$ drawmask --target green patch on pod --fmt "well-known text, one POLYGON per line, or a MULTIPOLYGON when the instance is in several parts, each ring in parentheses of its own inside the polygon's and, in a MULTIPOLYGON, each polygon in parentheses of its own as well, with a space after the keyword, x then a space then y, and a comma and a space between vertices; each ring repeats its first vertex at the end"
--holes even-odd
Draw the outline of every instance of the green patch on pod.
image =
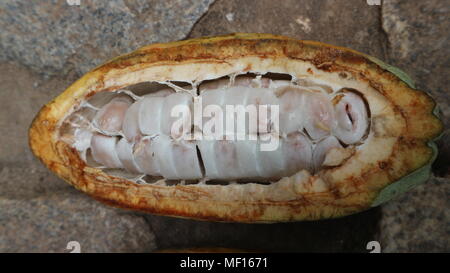
MULTIPOLYGON (((372 208, 386 202, 414 188, 415 187, 424 183, 430 178, 431 174, 431 166, 437 157, 438 153, 437 147, 434 141, 441 137, 439 136, 432 141, 428 141, 428 145, 432 150, 432 156, 429 162, 425 165, 415 171, 395 182, 386 187, 380 191, 376 199, 372 202, 372 208)), ((388 64, 376 58, 371 56, 367 56, 370 60, 378 65, 384 69, 392 73, 412 88, 416 88, 415 84, 411 77, 407 73, 402 70, 398 68, 388 64)), ((439 109, 437 105, 434 109, 433 114, 439 118, 439 109)))

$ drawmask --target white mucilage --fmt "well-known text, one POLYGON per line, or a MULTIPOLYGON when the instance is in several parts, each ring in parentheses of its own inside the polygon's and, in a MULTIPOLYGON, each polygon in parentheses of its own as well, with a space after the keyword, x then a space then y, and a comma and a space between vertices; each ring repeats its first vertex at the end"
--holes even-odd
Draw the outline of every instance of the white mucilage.
MULTIPOLYGON (((102 103, 87 101, 83 107, 90 106, 97 110, 93 117, 84 117, 91 122, 74 125, 71 145, 85 157, 89 149, 93 160, 104 168, 123 169, 130 174, 154 176, 172 180, 272 181, 305 170, 313 174, 320 171, 328 153, 349 149, 363 142, 370 125, 370 113, 362 95, 355 90, 326 85, 322 82, 315 84, 313 80, 275 80, 265 77, 239 76, 231 80, 219 79, 200 84, 196 96, 179 88, 166 88, 140 96, 119 92, 113 97, 109 91, 102 103), (194 122, 196 102, 200 102, 201 124, 194 122), (271 150, 260 149, 268 141, 276 140, 276 146, 271 150), (235 112, 226 111, 231 105, 235 112), (241 125, 233 124, 237 120, 241 125), (240 107, 243 112, 236 111, 240 107)), ((70 115, 66 120, 72 122, 70 115)))

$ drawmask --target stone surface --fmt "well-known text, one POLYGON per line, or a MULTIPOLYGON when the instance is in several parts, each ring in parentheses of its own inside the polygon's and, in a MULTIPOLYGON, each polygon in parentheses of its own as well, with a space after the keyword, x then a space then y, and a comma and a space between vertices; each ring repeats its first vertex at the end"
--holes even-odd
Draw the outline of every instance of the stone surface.
POLYGON ((11 63, 3 62, 0 68, 1 77, 0 86, 3 98, 0 101, 0 128, 2 128, 2 134, 0 134, 0 163, 18 163, 25 164, 34 158, 28 147, 28 129, 34 117, 41 107, 67 88, 75 78, 68 75, 63 78, 46 78, 34 73, 22 66, 15 65, 11 63))
MULTIPOLYGON (((382 6, 382 26, 388 38, 388 53, 389 59, 392 64, 400 67, 413 77, 419 89, 429 92, 437 102, 446 128, 450 128, 450 78, 450 46, 450 37, 447 32, 450 27, 449 15, 450 11, 450 0, 415 1, 399 0, 386 0, 382 6)), ((441 152, 436 165, 435 172, 440 176, 450 177, 449 162, 450 149, 448 145, 450 141, 450 135, 446 134, 438 144, 441 152)))
POLYGON ((314 40, 352 48, 380 58, 384 58, 385 36, 380 30, 380 8, 376 6, 371 6, 362 1, 356 0, 305 0, 301 1, 295 0, 272 1, 268 0, 250 0, 244 1, 231 0, 227 1, 216 1, 194 27, 189 37, 217 35, 235 32, 258 32, 278 34, 306 40, 314 40))
POLYGON ((2 75, 0 83, 0 89, 4 98, 0 102, 0 126, 2 130, 0 137, 0 197, 17 199, 20 198, 32 198, 37 197, 43 194, 62 191, 74 191, 72 187, 62 181, 46 169, 33 155, 28 146, 28 129, 33 118, 42 106, 67 87, 73 79, 69 75, 63 80, 54 78, 48 79, 30 71, 22 66, 15 65, 10 63, 0 64, 0 75, 2 75))
POLYGON ((378 221, 380 213, 380 208, 375 208, 365 212, 343 218, 310 222, 303 222, 268 224, 246 224, 206 222, 152 215, 146 217, 156 236, 158 247, 162 249, 181 249, 191 247, 219 247, 239 249, 253 251, 284 252, 368 252, 366 246, 369 241, 377 240, 378 221))
POLYGON ((427 183, 418 187, 412 191, 384 205, 382 210, 383 214, 382 220, 380 226, 382 231, 380 241, 383 252, 450 252, 450 209, 450 184, 448 179, 440 178, 434 178, 427 183))
POLYGON ((0 198, 0 252, 71 252, 65 248, 70 241, 78 241, 81 247, 81 252, 152 252, 156 247, 153 234, 142 217, 127 212, 107 207, 79 193, 56 193, 51 195, 44 195, 36 198, 26 199, 10 199, 0 198))
POLYGON ((17 198, 24 198, 37 197, 42 194, 62 190, 72 190, 70 186, 59 179, 45 168, 32 154, 28 146, 28 129, 34 117, 41 107, 68 86, 73 79, 70 75, 66 76, 64 80, 55 78, 48 79, 30 71, 22 66, 9 63, 2 63, 0 66, 0 74, 3 78, 0 82, 0 88, 4 97, 0 102, 0 126, 2 129, 2 134, 0 134, 0 162, 0 197, 17 198))
POLYGON ((415 78, 418 87, 425 89, 432 92, 436 95, 442 95, 449 91, 450 78, 446 76, 450 71, 450 61, 448 57, 450 53, 448 29, 450 26, 449 16, 450 10, 450 0, 444 0, 414 1, 402 0, 385 0, 382 6, 382 28, 386 33, 388 40, 388 55, 392 63, 402 67, 407 73, 415 78))
POLYGON ((0 58, 18 61, 44 74, 51 75, 72 70, 79 74, 84 73, 105 61, 120 54, 126 53, 144 45, 155 42, 164 42, 181 39, 185 37, 195 22, 207 9, 212 0, 172 0, 138 1, 126 0, 104 1, 90 1, 80 0, 80 5, 69 5, 67 1, 41 1, 37 3, 32 3, 26 0, 18 1, 0 1, 0 26, 2 30, 0 34, 0 58))
POLYGON ((56 176, 47 169, 36 159, 34 159, 27 164, 13 163, 8 163, 0 162, 0 198, 19 199, 25 199, 38 197, 47 194, 56 194, 62 192, 77 192, 74 188, 56 176))
POLYGON ((402 0, 385 0, 382 6, 382 27, 387 36, 388 42, 387 52, 390 63, 400 67, 413 77, 419 89, 429 92, 437 102, 441 112, 441 116, 447 131, 438 142, 439 156, 433 167, 434 173, 439 177, 396 199, 383 206, 381 226, 382 244, 387 252, 425 252, 450 251, 450 216, 448 212, 450 208, 449 198, 450 194, 450 151, 449 147, 450 137, 448 130, 450 123, 450 99, 449 95, 450 53, 450 37, 447 32, 450 27, 449 15, 450 11, 450 1, 446 0, 414 1, 402 0))
POLYGON ((436 176, 441 177, 445 177, 449 179, 450 179, 450 163, 449 165, 450 159, 450 131, 447 129, 442 135, 440 139, 437 142, 439 149, 439 153, 437 158, 434 164, 433 165, 433 170, 436 176))

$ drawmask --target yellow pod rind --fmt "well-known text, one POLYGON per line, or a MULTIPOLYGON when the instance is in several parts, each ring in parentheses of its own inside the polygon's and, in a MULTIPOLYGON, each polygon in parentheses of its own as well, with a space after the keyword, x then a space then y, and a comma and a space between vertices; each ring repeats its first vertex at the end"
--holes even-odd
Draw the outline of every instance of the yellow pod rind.
MULTIPOLYGON (((82 77, 56 98, 44 106, 35 118, 29 131, 29 143, 34 154, 51 170, 78 189, 105 203, 115 206, 166 215, 216 221, 259 222, 271 222, 309 220, 338 217, 362 211, 389 199, 379 197, 385 188, 415 171, 430 165, 436 152, 427 144, 442 132, 442 123, 433 113, 436 103, 425 93, 412 88, 387 68, 369 56, 349 49, 311 41, 301 41, 286 37, 267 34, 253 34, 239 33, 217 37, 208 37, 162 44, 153 44, 116 58, 96 68, 82 77), (338 73, 345 72, 376 91, 379 96, 384 98, 389 106, 390 115, 377 114, 372 117, 373 135, 367 149, 354 155, 354 159, 337 168, 324 171, 321 176, 330 187, 325 191, 298 192, 292 177, 279 182, 268 191, 265 185, 178 185, 174 186, 140 185, 121 178, 110 176, 100 170, 86 166, 73 148, 58 138, 58 130, 62 120, 83 101, 99 91, 112 91, 144 81, 199 81, 245 71, 258 72, 295 73, 308 66, 307 73, 314 74, 338 73), (253 198, 246 198, 250 193, 253 198)), ((420 181, 427 180, 429 169, 425 175, 421 174, 420 181)), ((317 178, 311 178, 313 183, 317 178)))

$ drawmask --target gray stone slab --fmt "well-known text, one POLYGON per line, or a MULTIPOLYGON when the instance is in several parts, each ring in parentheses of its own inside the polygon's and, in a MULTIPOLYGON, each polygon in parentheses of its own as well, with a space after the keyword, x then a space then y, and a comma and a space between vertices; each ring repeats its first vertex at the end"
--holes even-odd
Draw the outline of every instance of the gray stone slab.
POLYGON ((337 219, 308 222, 278 223, 272 224, 250 224, 206 222, 151 215, 145 217, 154 231, 160 249, 181 249, 191 247, 221 247, 251 251, 286 252, 369 252, 366 248, 368 241, 378 240, 377 234, 380 209, 376 208, 354 215, 337 219))
MULTIPOLYGON (((448 33, 450 26, 450 1, 446 0, 415 1, 401 0, 385 0, 382 6, 382 27, 387 36, 389 62, 400 67, 413 77, 419 89, 429 92, 437 102, 440 109, 441 117, 448 132, 450 124, 450 80, 449 76, 450 72, 450 37, 448 33)), ((438 143, 440 153, 436 162, 433 166, 434 173, 438 177, 397 199, 390 202, 383 207, 383 215, 381 223, 382 244, 387 252, 427 252, 450 251, 450 214, 448 213, 450 206, 449 198, 450 194, 450 151, 449 147, 450 135, 446 132, 438 143)))
POLYGON ((380 7, 368 5, 366 1, 352 0, 305 0, 301 1, 295 0, 272 1, 268 0, 249 0, 243 1, 233 0, 216 1, 194 27, 189 37, 217 35, 235 32, 257 32, 279 34, 305 40, 314 40, 352 48, 380 58, 384 58, 385 37, 380 28, 380 7))
POLYGON ((25 0, 17 1, 0 1, 0 30, 0 58, 18 61, 46 75, 53 75, 73 70, 80 74, 84 73, 111 58, 150 43, 182 39, 188 34, 195 21, 206 12, 212 0, 174 0, 136 1, 125 0, 103 1, 88 1, 80 0, 80 5, 69 5, 67 1, 40 1, 36 3, 25 0))
POLYGON ((384 205, 382 210, 383 216, 380 225, 381 231, 381 238, 380 242, 384 252, 450 252, 450 209, 450 183, 449 179, 441 178, 434 178, 424 185, 418 187, 412 191, 384 205))
POLYGON ((156 249, 155 237, 143 218, 134 214, 107 207, 80 193, 58 193, 51 195, 44 195, 36 198, 19 200, 0 198, 0 252, 71 252, 65 248, 69 242, 76 241, 80 244, 81 252, 150 252, 156 249))

